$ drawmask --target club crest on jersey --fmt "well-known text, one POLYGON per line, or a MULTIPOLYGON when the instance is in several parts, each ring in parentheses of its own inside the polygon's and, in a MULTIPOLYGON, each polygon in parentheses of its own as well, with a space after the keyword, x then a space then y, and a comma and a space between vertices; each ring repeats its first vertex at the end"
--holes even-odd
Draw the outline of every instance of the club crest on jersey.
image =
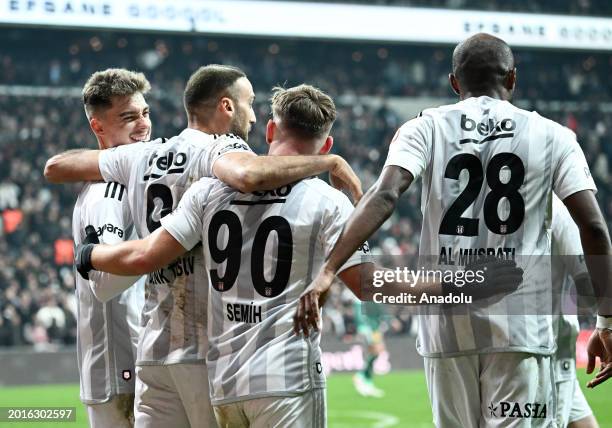
POLYGON ((495 122, 491 119, 479 123, 463 114, 460 121, 461 129, 468 132, 476 131, 484 139, 474 138, 464 138, 459 141, 460 144, 474 143, 475 144, 481 144, 502 138, 509 138, 514 136, 513 132, 516 127, 516 123, 513 119, 505 118, 498 122, 495 122))
POLYGON ((131 370, 123 370, 122 373, 122 378, 126 381, 127 381, 131 380, 132 377, 131 370))

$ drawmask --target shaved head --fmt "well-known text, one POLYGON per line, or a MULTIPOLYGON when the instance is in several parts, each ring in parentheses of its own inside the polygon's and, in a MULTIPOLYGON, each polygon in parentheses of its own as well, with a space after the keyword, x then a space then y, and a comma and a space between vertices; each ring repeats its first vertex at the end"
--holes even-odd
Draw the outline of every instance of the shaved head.
POLYGON ((478 33, 458 44, 454 51, 452 60, 453 72, 459 83, 463 92, 485 93, 493 89, 504 86, 509 75, 515 69, 514 56, 511 49, 507 43, 501 39, 486 33, 478 33))

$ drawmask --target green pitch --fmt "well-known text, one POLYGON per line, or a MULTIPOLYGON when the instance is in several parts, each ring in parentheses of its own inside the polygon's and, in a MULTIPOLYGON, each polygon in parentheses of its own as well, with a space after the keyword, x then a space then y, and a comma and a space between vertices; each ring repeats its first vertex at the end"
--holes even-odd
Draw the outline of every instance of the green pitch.
MULTIPOLYGON (((350 375, 334 374, 328 378, 328 408, 330 428, 349 428, 432 427, 430 411, 423 372, 396 372, 376 378, 376 384, 387 392, 383 399, 363 398, 354 391, 350 375)), ((77 422, 67 423, 30 423, 0 422, 0 427, 12 428, 29 427, 73 428, 87 427, 87 419, 85 411, 78 399, 78 385, 52 385, 50 386, 16 387, 4 387, 0 389, 0 407, 17 406, 71 406, 77 408, 77 422)), ((606 383, 594 390, 586 390, 586 395, 599 421, 602 428, 612 428, 612 409, 610 398, 612 394, 612 383, 606 383)), ((582 386, 586 383, 587 376, 580 370, 579 377, 582 386)))

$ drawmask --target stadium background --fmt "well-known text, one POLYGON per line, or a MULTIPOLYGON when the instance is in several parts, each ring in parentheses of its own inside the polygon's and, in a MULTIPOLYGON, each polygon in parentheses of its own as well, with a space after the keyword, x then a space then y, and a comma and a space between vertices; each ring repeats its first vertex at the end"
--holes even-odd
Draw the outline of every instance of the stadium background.
MULTIPOLYGON (((80 90, 89 74, 108 67, 123 67, 144 72, 154 87, 148 99, 151 109, 154 137, 175 135, 186 126, 181 97, 186 78, 199 66, 209 63, 233 64, 244 69, 255 87, 257 120, 248 142, 260 153, 265 153, 264 130, 269 115, 268 98, 273 85, 289 86, 305 82, 318 86, 335 98, 339 116, 332 132, 335 139, 334 152, 346 157, 362 180, 365 190, 373 184, 384 162, 387 145, 398 126, 426 107, 452 102, 455 98, 447 82, 453 43, 437 43, 434 25, 429 33, 388 41, 382 36, 367 40, 357 31, 348 30, 337 38, 323 38, 315 30, 310 38, 302 34, 271 36, 264 30, 259 35, 225 34, 176 30, 164 33, 151 28, 100 29, 94 24, 61 21, 57 15, 69 2, 76 10, 85 3, 99 11, 106 2, 0 0, 0 239, 0 386, 0 406, 77 406, 79 426, 85 423, 85 413, 79 403, 75 354, 75 304, 72 265, 71 215, 79 186, 50 186, 41 175, 48 157, 70 148, 97 147, 82 110, 80 90)), ((577 47, 571 49, 537 36, 540 27, 516 29, 524 38, 526 30, 533 40, 513 45, 519 70, 515 102, 568 126, 577 133, 599 189, 598 199, 610 228, 612 221, 610 162, 612 158, 612 2, 592 0, 557 1, 381 0, 341 2, 346 8, 351 3, 380 6, 382 13, 394 6, 442 8, 451 18, 464 10, 505 11, 526 22, 553 13, 561 19, 578 15, 599 17, 596 35, 594 21, 576 20, 586 27, 577 47)), ((390 308, 384 327, 391 355, 378 361, 377 370, 386 374, 377 380, 387 396, 379 400, 361 398, 353 391, 349 375, 331 373, 329 385, 330 426, 430 426, 431 415, 419 359, 414 352, 414 322, 401 308, 390 308)), ((325 347, 328 369, 351 372, 362 364, 361 349, 355 345, 351 295, 337 287, 325 309, 325 347)), ((417 254, 420 227, 419 186, 413 186, 392 218, 370 242, 374 253, 407 256, 417 254)), ((603 426, 612 426, 612 410, 605 404, 612 387, 608 383, 586 394, 603 426)), ((479 28, 493 32, 497 23, 484 21, 481 27, 463 22, 457 41, 479 28)), ((287 2, 260 3, 262 15, 287 2)), ((318 11, 323 2, 298 4, 318 11)), ((584 329, 592 327, 593 319, 582 319, 584 329)), ((217 2, 192 2, 185 2, 200 7, 217 2)), ((109 27, 109 23, 98 17, 100 27, 109 27)), ((274 16, 267 25, 275 26, 274 16)))

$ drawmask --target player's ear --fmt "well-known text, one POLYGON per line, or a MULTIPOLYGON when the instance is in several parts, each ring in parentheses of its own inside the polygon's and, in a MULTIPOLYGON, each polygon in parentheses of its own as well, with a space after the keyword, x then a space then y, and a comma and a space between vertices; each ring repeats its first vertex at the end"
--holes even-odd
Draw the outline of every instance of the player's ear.
POLYGON ((271 119, 269 119, 266 126, 266 143, 271 144, 274 139, 274 135, 277 130, 277 127, 275 122, 271 119))
POLYGON ((330 151, 333 145, 333 138, 331 135, 327 137, 321 149, 320 149, 318 154, 323 155, 328 154, 330 151))
POLYGON ((219 103, 219 107, 224 113, 228 113, 233 114, 234 110, 234 108, 233 101, 228 97, 222 97, 219 103))
POLYGON ((514 68, 508 72, 507 77, 506 75, 505 88, 509 91, 513 91, 515 87, 516 81, 516 74, 517 72, 516 67, 514 68))
POLYGON ((91 117, 89 121, 90 126, 95 135, 99 136, 103 136, 104 135, 104 131, 103 126, 100 120, 99 120, 95 117, 91 117))
POLYGON ((458 80, 454 74, 450 72, 449 76, 449 80, 452 90, 456 93, 454 94, 460 95, 460 86, 458 80))

